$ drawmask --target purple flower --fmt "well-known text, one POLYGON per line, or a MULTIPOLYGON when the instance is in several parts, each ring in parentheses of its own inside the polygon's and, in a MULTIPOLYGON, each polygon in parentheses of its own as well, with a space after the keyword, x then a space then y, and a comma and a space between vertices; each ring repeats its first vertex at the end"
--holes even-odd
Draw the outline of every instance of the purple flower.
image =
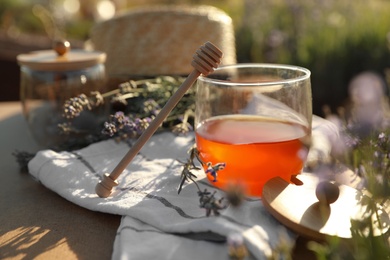
POLYGON ((134 122, 136 127, 135 128, 135 129, 138 134, 142 134, 143 132, 149 125, 152 120, 151 118, 147 117, 146 117, 142 119, 138 118, 136 118, 134 122))
POLYGON ((103 134, 108 135, 111 137, 114 136, 117 131, 117 129, 115 125, 115 124, 107 122, 105 122, 104 125, 104 129, 102 131, 103 134))
POLYGON ((122 125, 126 119, 124 118, 126 118, 123 112, 121 111, 116 112, 114 115, 111 116, 111 121, 118 126, 122 125))
POLYGON ((161 109, 161 108, 158 103, 155 100, 151 99, 147 99, 143 104, 143 109, 144 113, 149 114, 156 116, 159 112, 161 109))

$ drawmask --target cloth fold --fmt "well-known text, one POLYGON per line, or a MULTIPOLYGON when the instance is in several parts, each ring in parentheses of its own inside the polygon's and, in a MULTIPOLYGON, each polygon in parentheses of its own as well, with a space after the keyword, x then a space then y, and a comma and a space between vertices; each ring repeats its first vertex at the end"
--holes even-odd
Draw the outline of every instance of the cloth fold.
MULTIPOLYGON (((260 198, 248 198, 237 208, 230 206, 221 212, 220 216, 206 217, 204 209, 199 207, 198 189, 194 183, 189 182, 184 185, 180 194, 177 193, 182 167, 188 156, 187 152, 194 143, 194 133, 184 136, 176 136, 172 133, 164 132, 153 136, 118 178, 119 185, 113 189, 113 193, 107 198, 99 198, 95 192, 95 186, 105 173, 110 173, 129 149, 128 143, 117 143, 113 140, 98 142, 78 151, 58 153, 50 150, 41 151, 29 162, 29 172, 45 186, 71 202, 91 210, 104 212, 123 216, 114 244, 112 259, 227 259, 228 247, 225 241, 230 234, 240 233, 250 253, 249 259, 266 259, 279 240, 280 229, 292 240, 295 235, 274 219, 264 208, 260 198)), ((318 150, 327 155, 327 144, 322 144, 329 134, 334 134, 333 126, 328 122, 317 117, 313 122, 313 136, 319 136, 317 144, 312 150, 318 150), (321 136, 326 136, 322 141, 321 136)), ((224 192, 215 188, 207 181, 204 171, 196 171, 197 182, 201 190, 207 189, 211 193, 215 192, 215 198, 224 197, 224 192)))

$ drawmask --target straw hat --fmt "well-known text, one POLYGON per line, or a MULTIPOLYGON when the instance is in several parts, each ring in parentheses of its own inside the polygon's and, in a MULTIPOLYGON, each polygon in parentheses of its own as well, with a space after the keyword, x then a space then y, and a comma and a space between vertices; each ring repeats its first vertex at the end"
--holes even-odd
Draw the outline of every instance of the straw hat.
POLYGON ((190 64, 194 53, 201 45, 208 41, 212 42, 222 50, 224 54, 222 64, 236 63, 235 39, 232 19, 224 12, 214 7, 208 6, 170 6, 152 6, 133 9, 111 19, 98 23, 91 29, 90 40, 94 49, 107 53, 106 70, 109 77, 126 76, 186 75, 193 70, 190 64))

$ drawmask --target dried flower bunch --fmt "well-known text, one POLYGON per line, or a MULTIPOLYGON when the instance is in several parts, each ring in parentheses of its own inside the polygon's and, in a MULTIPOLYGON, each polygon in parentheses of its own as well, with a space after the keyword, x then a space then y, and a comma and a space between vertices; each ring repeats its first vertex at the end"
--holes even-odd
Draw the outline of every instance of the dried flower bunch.
MULTIPOLYGON (((117 89, 105 93, 93 92, 88 96, 84 94, 71 98, 64 103, 63 108, 63 117, 67 120, 59 126, 63 134, 70 136, 57 150, 69 150, 79 148, 98 141, 110 138, 124 141, 138 137, 144 131, 166 102, 182 83, 185 78, 168 76, 161 76, 151 79, 147 79, 135 81, 133 80, 120 84, 117 89), (81 122, 86 118, 92 120, 97 127, 93 129, 83 127, 81 122), (79 138, 81 134, 84 138, 79 138)), ((194 90, 190 89, 173 110, 170 115, 163 123, 161 130, 170 130, 176 133, 181 134, 186 133, 192 129, 194 109, 194 90)))

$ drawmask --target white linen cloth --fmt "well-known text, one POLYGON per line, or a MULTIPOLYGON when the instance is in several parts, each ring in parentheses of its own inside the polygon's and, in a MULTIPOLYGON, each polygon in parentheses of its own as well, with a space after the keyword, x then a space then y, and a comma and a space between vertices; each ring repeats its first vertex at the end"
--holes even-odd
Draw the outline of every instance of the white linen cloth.
MULTIPOLYGON (((117 143, 113 140, 103 141, 74 152, 55 152, 51 150, 40 151, 29 163, 29 172, 45 186, 71 202, 91 210, 121 215, 123 216, 114 244, 112 259, 228 259, 228 247, 225 241, 227 236, 234 233, 240 233, 250 254, 248 259, 264 259, 271 254, 271 249, 278 243, 280 232, 285 232, 293 240, 294 234, 288 231, 267 212, 263 206, 260 198, 246 198, 239 207, 230 207, 221 211, 221 215, 206 217, 204 209, 199 207, 198 188, 191 182, 186 183, 179 195, 177 193, 182 167, 188 156, 187 152, 194 143, 194 135, 180 136, 165 132, 153 136, 118 179, 119 184, 108 198, 99 198, 95 192, 95 187, 105 172, 109 173, 118 163, 129 149, 129 145, 125 143, 117 143)), ((325 155, 330 151, 326 139, 335 133, 333 125, 325 120, 315 117, 313 123, 314 147, 311 152, 316 158, 318 151, 325 155)), ((196 171, 198 184, 202 191, 206 188, 218 198, 223 197, 224 193, 209 184, 203 171, 196 171)))

